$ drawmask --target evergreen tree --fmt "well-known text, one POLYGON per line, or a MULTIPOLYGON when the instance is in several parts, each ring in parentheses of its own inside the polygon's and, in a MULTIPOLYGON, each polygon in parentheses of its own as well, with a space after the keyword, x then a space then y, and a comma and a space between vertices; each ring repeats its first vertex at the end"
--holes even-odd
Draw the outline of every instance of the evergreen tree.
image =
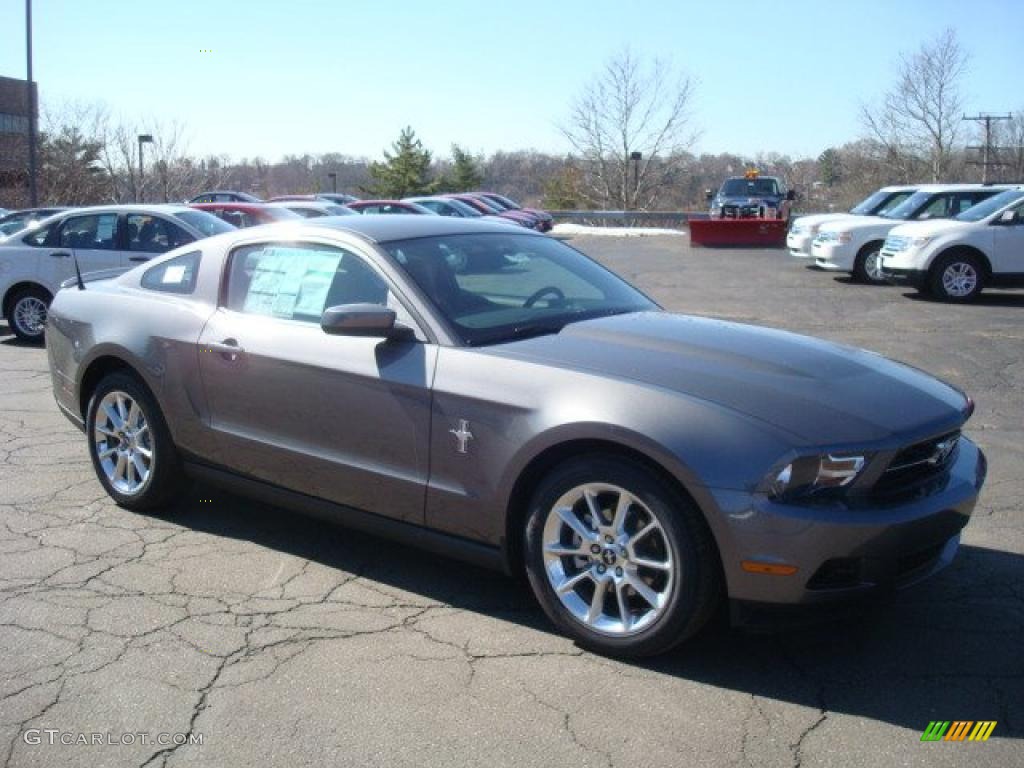
POLYGON ((452 167, 450 172, 445 175, 442 184, 447 191, 460 192, 466 192, 473 191, 479 188, 483 181, 483 173, 475 157, 454 143, 452 149, 452 167))
POLYGON ((828 148, 818 157, 819 174, 822 181, 830 188, 840 181, 842 177, 840 159, 839 153, 833 148, 828 148))
POLYGON ((438 184, 430 179, 431 153, 424 148, 411 127, 406 127, 402 131, 398 140, 392 144, 392 152, 384 151, 385 161, 381 163, 375 162, 370 165, 369 174, 373 181, 368 191, 372 195, 383 198, 400 198, 412 195, 431 194, 438 184))

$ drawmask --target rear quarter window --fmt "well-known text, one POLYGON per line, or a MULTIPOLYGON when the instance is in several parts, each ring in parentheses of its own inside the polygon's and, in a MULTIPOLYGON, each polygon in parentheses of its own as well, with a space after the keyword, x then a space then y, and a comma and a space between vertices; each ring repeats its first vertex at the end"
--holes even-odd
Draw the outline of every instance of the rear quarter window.
POLYGON ((194 292, 201 254, 198 250, 165 261, 145 271, 141 280, 141 287, 148 290, 179 294, 190 294, 194 292))

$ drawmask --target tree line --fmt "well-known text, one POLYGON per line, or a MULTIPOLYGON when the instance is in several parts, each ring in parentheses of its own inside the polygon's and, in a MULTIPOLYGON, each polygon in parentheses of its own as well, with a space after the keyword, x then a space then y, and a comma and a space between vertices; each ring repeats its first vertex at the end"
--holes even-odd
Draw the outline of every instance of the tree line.
MULTIPOLYGON (((967 145, 978 130, 963 120, 963 80, 969 58, 951 29, 898 59, 893 83, 873 103, 860 105, 861 135, 814 158, 796 158, 768 151, 749 157, 731 153, 697 154, 691 151, 699 135, 691 108, 696 87, 694 79, 661 60, 647 61, 627 49, 614 54, 571 103, 561 130, 571 150, 565 155, 514 149, 479 156, 454 143, 446 156, 425 148, 411 126, 404 128, 380 161, 338 153, 287 155, 274 162, 261 157, 233 159, 225 155, 198 157, 189 152, 186 127, 178 122, 135 121, 115 116, 101 103, 70 103, 44 109, 40 134, 40 199, 54 205, 81 205, 114 202, 176 202, 208 189, 233 188, 260 196, 340 191, 363 197, 392 197, 484 188, 548 209, 620 209, 671 210, 703 208, 705 191, 753 164, 766 174, 783 176, 800 194, 804 209, 845 208, 879 186, 895 183, 981 180, 980 151, 967 145), (151 134, 140 173, 137 135, 151 134)), ((1024 180, 1024 110, 1018 110, 1011 119, 994 124, 989 180, 1024 180)), ((8 207, 25 203, 19 190, 6 190, 8 207)))

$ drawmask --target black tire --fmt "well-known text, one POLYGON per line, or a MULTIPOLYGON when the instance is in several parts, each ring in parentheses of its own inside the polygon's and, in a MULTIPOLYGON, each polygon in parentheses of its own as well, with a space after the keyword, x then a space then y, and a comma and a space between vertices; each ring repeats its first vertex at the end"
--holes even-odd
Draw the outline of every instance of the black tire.
POLYGON ((151 393, 136 376, 125 372, 107 374, 99 383, 90 398, 86 415, 86 432, 90 457, 100 483, 118 505, 134 511, 157 510, 170 506, 189 486, 183 471, 178 453, 159 407, 151 393), (113 393, 123 393, 138 405, 148 426, 148 439, 140 437, 139 442, 145 439, 145 445, 152 455, 148 477, 131 493, 115 487, 102 464, 95 435, 99 408, 104 399, 113 393))
POLYGON ((608 454, 593 454, 569 460, 553 469, 539 485, 530 503, 524 535, 525 567, 532 589, 546 614, 557 627, 583 647, 598 653, 621 657, 643 657, 662 653, 695 634, 708 622, 718 604, 721 591, 720 563, 712 536, 700 512, 690 499, 639 462, 608 454), (575 617, 558 596, 548 577, 544 556, 545 525, 555 503, 565 494, 585 484, 613 485, 625 490, 654 516, 664 532, 675 568, 664 604, 656 618, 641 630, 627 635, 601 632, 575 617))
POLYGON ((867 284, 884 284, 886 281, 883 277, 872 275, 868 266, 869 259, 880 259, 879 254, 883 245, 883 242, 873 242, 863 246, 856 256, 853 272, 854 279, 859 282, 867 284))
POLYGON ((44 340, 44 328, 46 317, 46 312, 52 299, 48 292, 41 288, 30 288, 22 288, 14 294, 9 301, 6 319, 11 330, 17 338, 27 343, 42 344, 44 340), (26 311, 31 307, 37 309, 40 302, 42 306, 42 325, 29 327, 26 323, 26 311))
POLYGON ((970 252, 958 252, 954 251, 943 255, 934 262, 928 273, 928 290, 934 297, 944 301, 956 303, 967 303, 976 299, 982 293, 986 276, 986 271, 980 259, 970 252), (960 290, 956 288, 955 275, 962 279, 960 290))

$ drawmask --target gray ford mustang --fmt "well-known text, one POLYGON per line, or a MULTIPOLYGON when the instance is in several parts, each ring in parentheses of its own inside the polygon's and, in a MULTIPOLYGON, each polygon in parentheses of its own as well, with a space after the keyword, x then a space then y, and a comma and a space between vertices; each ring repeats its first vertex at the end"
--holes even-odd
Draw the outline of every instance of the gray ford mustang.
POLYGON ((221 235, 176 250, 119 276, 64 287, 52 303, 46 333, 54 392, 61 410, 83 430, 99 481, 118 504, 134 510, 166 507, 180 493, 186 473, 274 503, 509 572, 523 569, 551 621, 586 647, 627 657, 660 653, 697 631, 726 596, 740 619, 756 608, 829 603, 914 582, 951 561, 985 478, 985 456, 960 432, 974 405, 963 393, 919 371, 863 351, 774 330, 667 313, 622 280, 560 241, 502 225, 439 217, 366 216, 269 225, 221 235))

